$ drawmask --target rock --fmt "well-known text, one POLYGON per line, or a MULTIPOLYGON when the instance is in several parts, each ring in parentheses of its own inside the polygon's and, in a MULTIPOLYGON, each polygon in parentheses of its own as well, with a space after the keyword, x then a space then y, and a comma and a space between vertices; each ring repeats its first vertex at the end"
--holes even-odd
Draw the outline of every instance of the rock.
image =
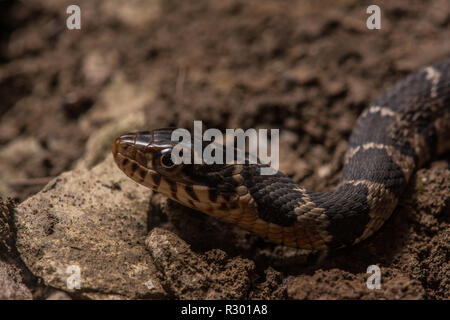
POLYGON ((158 0, 140 0, 133 3, 133 5, 127 5, 123 2, 119 0, 114 0, 110 1, 102 2, 99 5, 101 6, 102 14, 118 20, 129 27, 136 28, 146 28, 149 24, 160 16, 162 9, 162 1, 158 0))
POLYGON ((158 279, 158 273, 144 245, 144 239, 147 232, 146 218, 149 201, 152 191, 137 184, 123 174, 115 165, 110 155, 105 161, 90 170, 83 168, 64 173, 50 182, 42 191, 20 204, 17 208, 16 220, 17 234, 17 247, 25 263, 34 274, 42 278, 45 284, 64 291, 70 291, 82 298, 93 297, 97 299, 117 297, 124 298, 162 298, 167 296, 158 279), (78 274, 80 287, 76 287, 78 274), (154 285, 148 286, 149 280, 154 285))
POLYGON ((284 79, 289 83, 295 84, 298 85, 309 85, 316 84, 318 81, 318 74, 320 74, 318 71, 311 67, 303 64, 304 65, 299 66, 291 71, 286 72, 284 75, 284 79))
POLYGON ((14 232, 12 224, 13 220, 13 215, 14 203, 8 199, 7 201, 3 200, 0 196, 0 256, 9 255, 14 249, 14 232))
POLYGON ((33 137, 26 138, 18 138, 6 145, 0 148, 0 176, 2 177, 0 180, 0 196, 6 196, 13 197, 17 195, 12 185, 12 182, 22 179, 27 178, 27 174, 30 168, 42 166, 41 164, 46 155, 42 147, 39 143, 38 140, 33 137))
POLYGON ((175 234, 163 229, 155 228, 151 232, 145 241, 146 245, 152 256, 156 266, 163 276, 164 287, 169 289, 174 296, 179 299, 247 299, 251 286, 251 277, 255 270, 255 266, 252 261, 238 257, 234 258, 228 258, 223 250, 215 249, 208 251, 204 254, 200 254, 193 252, 188 244, 176 236, 175 234))
POLYGON ((84 77, 89 85, 93 86, 103 84, 110 77, 117 65, 118 61, 118 55, 117 51, 113 50, 94 50, 86 55, 83 61, 82 68, 82 72, 84 77))
POLYGON ((125 133, 144 130, 146 126, 145 116, 143 111, 135 111, 116 120, 109 122, 97 130, 91 135, 86 143, 86 150, 82 158, 77 161, 76 168, 84 167, 91 168, 105 159, 111 152, 112 141, 117 137, 125 133))
POLYGON ((13 218, 14 203, 9 200, 4 200, 0 198, 0 300, 11 299, 32 299, 32 294, 24 282, 31 279, 26 276, 17 256, 17 252, 14 245, 15 237, 14 230, 12 222, 13 218))
POLYGON ((0 260, 0 300, 17 300, 32 299, 32 294, 28 288, 23 283, 22 277, 17 267, 13 265, 0 260))
POLYGON ((269 299, 286 299, 286 285, 280 285, 283 281, 283 277, 282 273, 277 271, 271 267, 267 268, 265 271, 265 281, 256 285, 254 289, 251 294, 251 299, 262 299, 260 300, 269 299))
POLYGON ((112 120, 119 120, 133 113, 142 111, 146 105, 153 104, 156 94, 153 84, 153 78, 143 82, 138 86, 130 82, 125 75, 121 73, 116 73, 111 79, 108 84, 99 94, 98 98, 92 108, 80 118, 80 130, 93 131, 98 128, 100 124, 104 124, 108 123, 112 120))
POLYGON ((66 292, 62 291, 55 291, 48 296, 46 300, 71 300, 71 298, 66 292))

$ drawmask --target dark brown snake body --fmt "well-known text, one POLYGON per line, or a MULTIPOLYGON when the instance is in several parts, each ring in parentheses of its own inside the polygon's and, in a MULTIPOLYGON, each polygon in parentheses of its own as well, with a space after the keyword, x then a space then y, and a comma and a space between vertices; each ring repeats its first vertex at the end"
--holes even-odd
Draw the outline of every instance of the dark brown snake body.
POLYGON ((328 192, 313 192, 305 189, 280 172, 273 175, 260 175, 259 165, 252 164, 198 165, 174 165, 166 161, 166 155, 176 143, 171 141, 171 129, 165 129, 127 134, 116 139, 113 146, 114 159, 120 169, 137 182, 164 194, 182 204, 240 226, 274 242, 293 247, 317 250, 325 250, 358 243, 376 232, 391 215, 415 170, 431 160, 434 156, 450 150, 450 58, 413 73, 388 89, 360 115, 349 140, 342 176, 336 188, 328 192))

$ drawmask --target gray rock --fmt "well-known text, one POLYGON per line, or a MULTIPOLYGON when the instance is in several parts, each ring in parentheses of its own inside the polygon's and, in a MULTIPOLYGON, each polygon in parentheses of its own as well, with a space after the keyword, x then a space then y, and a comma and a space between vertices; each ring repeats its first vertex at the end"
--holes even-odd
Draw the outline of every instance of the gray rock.
POLYGON ((71 300, 71 298, 66 292, 62 291, 55 291, 48 296, 46 300, 71 300))
POLYGON ((16 250, 14 245, 15 239, 13 224, 13 215, 15 203, 10 199, 3 200, 0 196, 0 300, 11 299, 32 299, 32 294, 25 284, 26 280, 30 281, 29 273, 25 271, 16 250))
POLYGON ((24 285, 20 270, 14 265, 5 262, 0 260, 0 300, 17 300, 32 299, 32 294, 28 288, 24 285))
POLYGON ((201 254, 192 251, 189 245, 172 232, 159 228, 154 228, 145 241, 146 245, 150 252, 157 268, 161 271, 165 288, 171 292, 176 298, 183 299, 244 299, 248 298, 251 285, 251 279, 255 274, 255 265, 252 261, 238 257, 233 258, 229 258, 224 251, 218 249, 214 249, 201 254))
POLYGON ((17 208, 16 218, 17 236, 17 248, 29 269, 44 280, 45 284, 86 298, 92 297, 97 299, 117 297, 124 298, 164 298, 166 294, 158 279, 158 273, 144 245, 144 240, 147 233, 147 212, 152 191, 137 184, 123 174, 115 165, 110 155, 106 160, 90 170, 83 168, 64 173, 50 182, 42 191, 20 204, 17 208), (78 270, 80 274, 80 289, 76 288, 78 270))

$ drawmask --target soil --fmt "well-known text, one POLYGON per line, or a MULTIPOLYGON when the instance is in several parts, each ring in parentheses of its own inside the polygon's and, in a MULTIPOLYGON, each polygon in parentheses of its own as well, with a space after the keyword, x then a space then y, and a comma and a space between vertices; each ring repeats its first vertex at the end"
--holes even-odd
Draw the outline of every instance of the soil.
MULTIPOLYGON (((101 130, 134 113, 142 112, 147 129, 163 127, 193 127, 193 120, 202 120, 206 128, 279 128, 281 137, 281 170, 309 189, 323 191, 333 188, 341 173, 347 141, 357 117, 368 104, 387 87, 412 71, 450 55, 450 3, 446 0, 424 1, 404 0, 371 3, 357 0, 333 1, 241 0, 197 1, 151 0, 122 1, 118 0, 80 1, 82 30, 67 30, 66 23, 68 1, 0 1, 0 193, 3 211, 14 215, 9 197, 20 203, 39 192, 53 178, 76 167, 92 148, 104 150, 90 158, 89 168, 102 162, 114 137, 106 138, 105 147, 93 139, 101 130), (366 9, 369 4, 378 4, 382 12, 381 30, 368 30, 366 9)), ((307 254, 267 243, 245 232, 183 207, 158 194, 151 196, 148 223, 149 237, 176 235, 181 248, 187 243, 196 256, 192 261, 211 261, 212 282, 222 277, 219 270, 250 273, 243 298, 266 299, 448 299, 450 294, 450 181, 449 158, 447 153, 417 172, 393 216, 379 232, 361 244, 322 256, 318 253, 307 254), (375 264, 382 268, 382 289, 367 290, 368 266, 375 264)), ((171 266, 162 266, 166 298, 200 298, 217 296, 189 295, 179 287, 176 270, 166 271, 171 266)), ((27 280, 25 284, 36 298, 46 298, 50 293, 41 281, 27 280)), ((18 257, 14 269, 25 270, 18 257)), ((7 238, 8 248, 12 247, 10 227, 7 238)), ((231 291, 219 297, 235 297, 231 291)), ((27 269, 25 275, 26 280, 33 277, 27 269)))

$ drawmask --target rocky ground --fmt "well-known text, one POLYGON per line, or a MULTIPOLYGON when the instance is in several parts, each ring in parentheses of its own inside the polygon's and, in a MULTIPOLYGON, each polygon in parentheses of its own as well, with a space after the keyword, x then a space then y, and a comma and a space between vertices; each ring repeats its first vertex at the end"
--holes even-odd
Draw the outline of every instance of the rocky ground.
POLYGON ((320 191, 332 189, 341 173, 346 142, 358 115, 382 90, 411 71, 450 55, 450 5, 447 0, 378 2, 382 10, 382 30, 368 30, 365 25, 368 2, 355 0, 335 1, 244 1, 240 0, 200 1, 135 0, 78 1, 82 14, 82 30, 66 30, 66 7, 74 1, 1 1, 0 18, 0 299, 135 299, 449 299, 450 287, 450 181, 449 158, 446 154, 418 171, 392 217, 374 237, 352 248, 332 252, 327 256, 273 245, 236 228, 179 205, 131 181, 115 167, 110 154, 112 140, 123 132, 171 126, 192 128, 193 120, 201 120, 209 128, 280 128, 281 139, 281 169, 309 189, 320 191), (367 266, 376 264, 381 268, 382 281, 380 290, 367 289, 367 266), (81 277, 80 289, 70 289, 73 266, 79 267, 81 277))

